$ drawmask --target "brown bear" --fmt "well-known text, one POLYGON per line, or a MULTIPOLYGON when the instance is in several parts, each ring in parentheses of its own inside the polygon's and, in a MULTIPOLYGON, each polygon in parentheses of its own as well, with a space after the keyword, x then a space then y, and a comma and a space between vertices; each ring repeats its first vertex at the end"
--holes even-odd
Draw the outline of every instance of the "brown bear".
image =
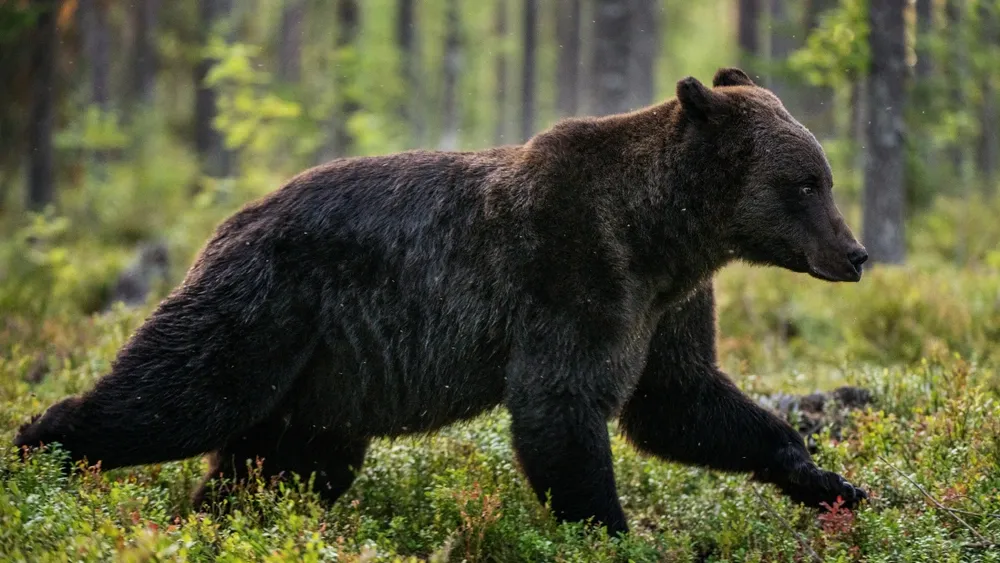
POLYGON ((832 172, 819 142, 785 110, 778 98, 737 69, 721 69, 709 89, 693 77, 678 82, 676 99, 623 115, 565 120, 523 144, 472 152, 421 152, 337 160, 302 173, 277 191, 244 208, 220 225, 184 280, 124 345, 110 372, 85 394, 58 403, 19 430, 18 446, 59 443, 76 459, 110 468, 175 460, 211 452, 216 462, 209 475, 242 478, 246 459, 263 458, 264 473, 314 474, 321 494, 332 502, 348 488, 372 438, 429 432, 502 405, 509 410, 517 458, 532 487, 564 521, 593 519, 617 533, 628 530, 613 475, 607 422, 614 417, 635 446, 660 458, 753 475, 809 506, 842 498, 852 507, 867 495, 839 476, 816 467, 797 431, 747 398, 717 366, 712 275, 734 259, 780 267, 830 281, 859 281, 866 256, 832 200, 832 172))

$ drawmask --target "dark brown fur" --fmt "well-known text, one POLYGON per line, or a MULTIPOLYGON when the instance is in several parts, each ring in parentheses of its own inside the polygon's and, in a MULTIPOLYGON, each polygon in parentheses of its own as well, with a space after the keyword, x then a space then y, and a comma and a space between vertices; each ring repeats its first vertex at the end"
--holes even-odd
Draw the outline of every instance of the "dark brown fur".
POLYGON ((238 469, 246 458, 261 456, 268 471, 315 472, 320 489, 331 501, 348 488, 370 438, 434 430, 502 404, 511 412, 513 440, 523 469, 541 499, 551 491, 553 510, 563 520, 594 518, 616 532, 628 529, 615 488, 606 421, 619 416, 626 435, 641 449, 664 458, 730 471, 748 471, 812 506, 842 496, 853 506, 865 494, 838 476, 815 467, 796 431, 746 398, 716 366, 712 274, 735 258, 783 267, 831 280, 857 281, 865 255, 833 204, 831 171, 815 138, 789 116, 777 99, 734 68, 718 72, 711 90, 691 77, 678 83, 678 99, 625 115, 564 121, 523 145, 460 153, 422 152, 339 160, 306 172, 223 223, 187 276, 121 350, 111 373, 82 397, 66 399, 20 431, 17 445, 59 442, 77 459, 100 460, 105 468, 161 462, 215 451, 216 470, 238 469))

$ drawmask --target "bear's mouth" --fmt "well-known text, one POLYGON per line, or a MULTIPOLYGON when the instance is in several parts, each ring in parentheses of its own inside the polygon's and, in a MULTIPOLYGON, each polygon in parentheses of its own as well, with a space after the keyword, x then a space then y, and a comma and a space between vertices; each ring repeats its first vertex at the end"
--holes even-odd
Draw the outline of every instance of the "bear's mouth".
POLYGON ((857 282, 861 280, 862 276, 863 268, 859 266, 856 267, 852 264, 847 263, 851 268, 839 268, 840 272, 834 274, 824 269, 811 264, 809 265, 808 272, 811 276, 824 281, 833 282, 857 282))

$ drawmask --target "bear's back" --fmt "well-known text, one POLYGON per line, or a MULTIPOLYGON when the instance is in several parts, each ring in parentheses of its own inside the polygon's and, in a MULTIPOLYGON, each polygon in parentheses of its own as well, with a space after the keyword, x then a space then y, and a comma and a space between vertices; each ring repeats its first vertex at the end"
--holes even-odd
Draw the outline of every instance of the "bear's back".
POLYGON ((270 223, 267 232, 285 249, 279 270, 306 276, 317 301, 322 335, 334 357, 330 373, 316 375, 307 394, 328 403, 317 412, 331 417, 317 422, 338 426, 349 423, 356 430, 374 434, 391 434, 402 429, 428 430, 455 420, 473 416, 501 401, 512 314, 522 296, 515 286, 519 277, 510 271, 519 261, 517 226, 510 219, 513 205, 509 203, 518 158, 516 147, 473 153, 421 152, 341 160, 307 171, 267 198, 246 208, 243 213, 260 214, 270 223), (349 394, 338 393, 346 384, 355 390, 349 394))

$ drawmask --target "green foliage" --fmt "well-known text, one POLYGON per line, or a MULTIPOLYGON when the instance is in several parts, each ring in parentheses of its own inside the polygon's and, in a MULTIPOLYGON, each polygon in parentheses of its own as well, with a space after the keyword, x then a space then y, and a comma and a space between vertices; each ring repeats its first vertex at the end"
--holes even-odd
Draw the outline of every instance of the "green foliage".
POLYGON ((0 45, 9 45, 20 39, 24 33, 31 29, 36 23, 38 18, 46 9, 43 5, 14 2, 1 2, 0 7, 0 45))
POLYGON ((53 218, 36 214, 30 223, 16 231, 10 239, 0 246, 0 310, 4 315, 23 314, 35 318, 43 318, 69 312, 78 314, 95 310, 107 288, 106 283, 122 265, 121 253, 110 250, 96 256, 84 256, 74 253, 67 243, 67 237, 70 232, 70 221, 65 218, 53 218))
POLYGON ((805 46, 793 54, 789 61, 792 70, 801 73, 806 80, 812 84, 836 87, 849 86, 852 81, 867 72, 870 55, 868 41, 868 0, 842 0, 836 7, 823 13, 818 27, 809 34, 805 46))
MULTIPOLYGON (((789 362, 806 366, 815 373, 818 366, 839 367, 849 362, 862 361, 886 365, 911 363, 923 357, 955 351, 967 356, 993 361, 998 360, 996 344, 1000 339, 1000 270, 984 267, 980 271, 960 270, 928 257, 918 258, 925 266, 889 267, 880 265, 860 286, 814 285, 807 292, 799 289, 803 284, 801 277, 789 272, 758 269, 734 269, 723 273, 718 281, 722 353, 729 366, 748 372, 772 371, 789 362)), ((802 382, 808 386, 822 383, 814 379, 802 382)))
POLYGON ((79 121, 60 131, 54 138, 55 147, 63 150, 74 149, 85 149, 100 150, 119 149, 125 147, 129 137, 120 127, 117 116, 114 112, 103 112, 99 107, 90 106, 78 116, 79 121))
POLYGON ((1000 224, 995 220, 1000 209, 1000 193, 987 198, 976 192, 963 197, 940 197, 936 199, 931 209, 915 217, 913 221, 914 228, 909 231, 910 245, 917 253, 918 261, 924 258, 949 262, 988 272, 1000 272, 1000 224))
POLYGON ((261 48, 241 43, 227 44, 216 36, 208 48, 211 55, 218 60, 206 77, 206 83, 218 90, 218 113, 214 126, 224 133, 226 145, 233 149, 239 149, 244 162, 254 167, 275 163, 275 155, 280 153, 279 149, 289 149, 294 162, 301 162, 317 150, 322 140, 317 124, 306 117, 301 103, 281 96, 272 88, 273 78, 270 73, 261 70, 256 62, 261 55, 261 48))

